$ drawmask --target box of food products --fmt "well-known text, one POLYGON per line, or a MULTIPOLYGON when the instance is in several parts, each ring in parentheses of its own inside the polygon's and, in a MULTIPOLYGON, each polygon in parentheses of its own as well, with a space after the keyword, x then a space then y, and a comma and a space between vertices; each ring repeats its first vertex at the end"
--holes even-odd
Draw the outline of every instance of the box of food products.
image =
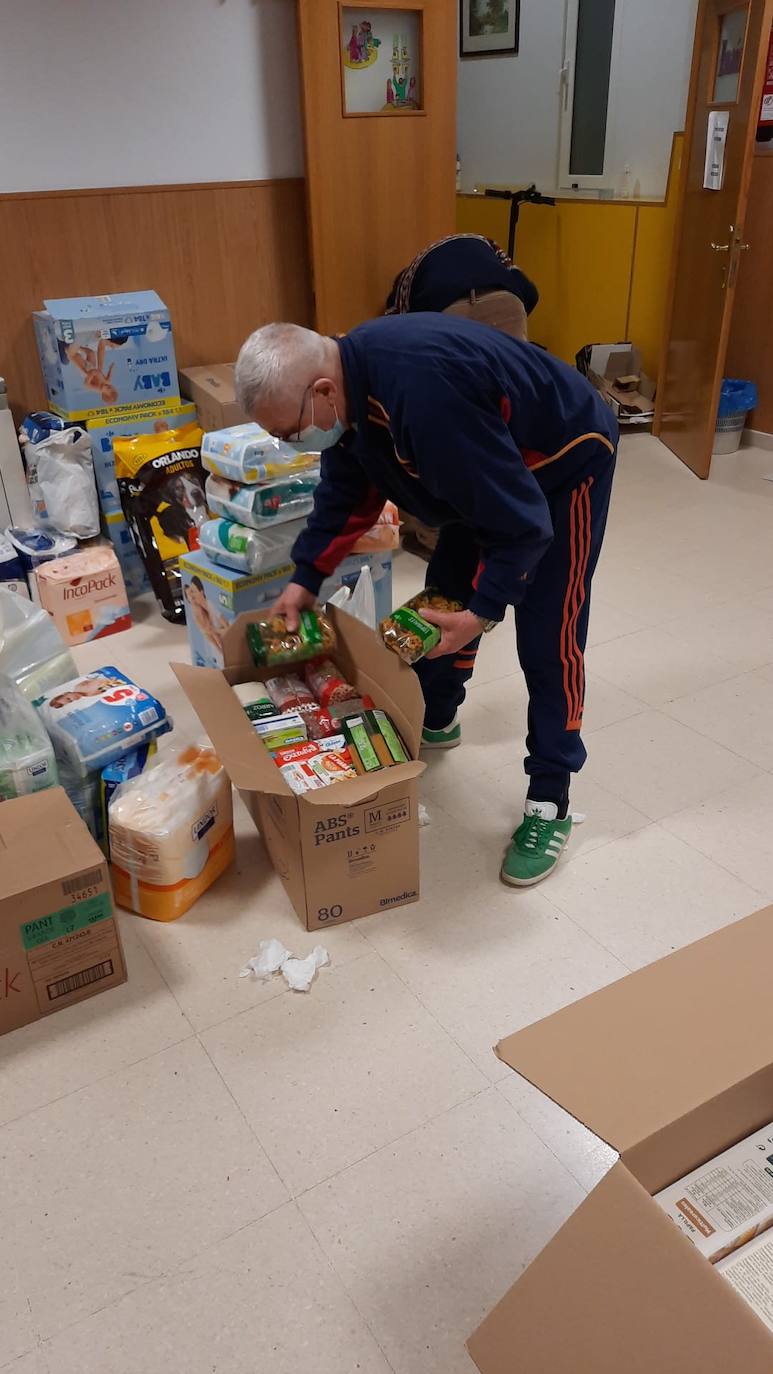
POLYGON ((773 1123, 768 1125, 707 1162, 657 1194, 656 1200, 670 1218, 710 1262, 715 1263, 773 1225, 773 1123))
POLYGON ((261 609, 241 615, 222 633, 223 669, 174 665, 178 677, 235 786, 240 790, 298 915, 310 931, 419 900, 419 860, 417 780, 425 765, 417 762, 424 703, 416 675, 383 645, 379 635, 343 612, 330 608, 304 616, 298 630, 290 633, 283 618, 261 609))

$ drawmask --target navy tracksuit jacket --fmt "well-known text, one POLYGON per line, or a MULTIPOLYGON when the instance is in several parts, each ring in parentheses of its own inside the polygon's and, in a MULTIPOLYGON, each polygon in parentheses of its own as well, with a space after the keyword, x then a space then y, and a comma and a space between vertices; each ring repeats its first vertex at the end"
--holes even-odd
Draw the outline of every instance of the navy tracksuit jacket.
MULTIPOLYGON (((426 579, 485 619, 503 619, 509 606, 516 607, 517 650, 530 693, 526 767, 531 797, 565 805, 570 773, 581 767, 586 755, 580 737, 584 699, 583 653, 587 634, 590 581, 600 550, 608 508, 618 434, 614 417, 585 377, 541 349, 480 324, 436 313, 375 318, 338 340, 352 426, 337 446, 325 452, 313 513, 293 549, 296 582, 314 592, 376 519, 386 497, 441 533, 426 579)), ((425 725, 437 729, 449 724, 462 700, 474 665, 477 640, 459 653, 417 664, 426 704, 425 725)))

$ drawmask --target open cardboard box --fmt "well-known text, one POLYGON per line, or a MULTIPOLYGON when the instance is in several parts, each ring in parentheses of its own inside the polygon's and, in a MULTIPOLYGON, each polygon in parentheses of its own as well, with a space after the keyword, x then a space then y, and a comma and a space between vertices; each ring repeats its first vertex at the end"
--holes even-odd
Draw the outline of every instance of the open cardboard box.
POLYGON ((773 1119, 773 1032, 771 1028, 771 971, 773 967, 773 906, 588 997, 501 1042, 497 1055, 616 1149, 621 1158, 473 1335, 468 1348, 482 1374, 769 1374, 773 1368, 773 1334, 655 1203, 652 1195, 773 1119))
POLYGON ((380 637, 346 613, 329 606, 327 611, 338 636, 334 658, 345 678, 390 715, 405 742, 411 762, 300 795, 294 795, 249 722, 230 684, 265 679, 296 670, 292 667, 255 667, 246 642, 246 626, 265 617, 266 608, 240 614, 223 636, 224 669, 198 668, 183 664, 171 665, 262 835, 275 868, 296 911, 308 930, 326 927, 419 900, 418 779, 425 765, 417 761, 424 707, 418 680, 413 671, 382 644, 380 637))
POLYGON ((613 344, 594 344, 584 346, 576 356, 576 366, 591 382, 601 394, 622 425, 649 424, 654 417, 655 382, 642 371, 641 352, 628 342, 613 344), (639 375, 639 384, 636 390, 623 389, 617 385, 618 379, 633 375, 639 375))

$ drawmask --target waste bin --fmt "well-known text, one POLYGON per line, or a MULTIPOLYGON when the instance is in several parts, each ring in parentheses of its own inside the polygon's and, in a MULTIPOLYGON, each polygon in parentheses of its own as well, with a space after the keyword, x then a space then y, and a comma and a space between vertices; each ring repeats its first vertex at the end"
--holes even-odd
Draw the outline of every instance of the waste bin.
POLYGON ((727 454, 735 452, 740 448, 742 435, 745 425, 748 412, 757 405, 757 387, 753 382, 742 380, 725 378, 722 384, 715 430, 715 438, 712 450, 713 454, 727 454))

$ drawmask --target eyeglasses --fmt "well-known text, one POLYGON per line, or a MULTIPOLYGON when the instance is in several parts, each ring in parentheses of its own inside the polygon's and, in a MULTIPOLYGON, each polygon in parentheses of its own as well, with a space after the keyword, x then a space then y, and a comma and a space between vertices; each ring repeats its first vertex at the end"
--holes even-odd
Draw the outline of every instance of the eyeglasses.
POLYGON ((311 383, 304 391, 296 427, 293 432, 282 434, 275 434, 274 437, 285 442, 298 442, 301 440, 302 422, 308 395, 312 388, 311 383))

